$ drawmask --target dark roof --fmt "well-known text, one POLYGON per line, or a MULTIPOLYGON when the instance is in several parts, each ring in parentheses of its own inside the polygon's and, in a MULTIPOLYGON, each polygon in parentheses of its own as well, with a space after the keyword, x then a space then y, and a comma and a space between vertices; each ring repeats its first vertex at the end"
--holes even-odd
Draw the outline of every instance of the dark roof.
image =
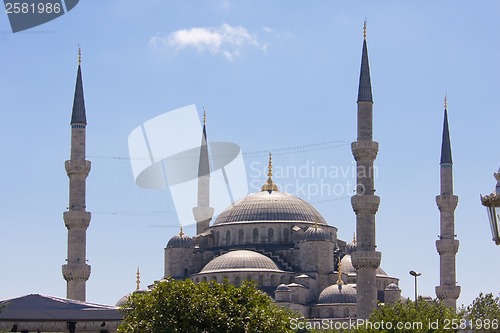
POLYGON ((371 83, 369 65, 366 38, 363 42, 362 57, 360 75, 359 83, 358 98, 358 102, 368 101, 369 102, 373 102, 372 96, 371 83))
POLYGON ((94 321, 120 321, 122 318, 120 310, 114 306, 96 304, 77 301, 57 297, 34 294, 6 300, 0 302, 0 307, 2 307, 0 314, 0 321, 94 321))
POLYGON ((444 114, 444 120, 443 127, 442 140, 441 155, 441 159, 440 164, 452 164, 452 158, 451 147, 449 130, 448 123, 447 109, 445 107, 444 114))
POLYGON ((316 225, 312 227, 309 227, 304 233, 301 240, 308 241, 322 241, 329 240, 329 237, 324 230, 316 225))
POLYGON ((72 111, 71 124, 87 124, 86 119, 86 115, 84 98, 82 78, 81 71, 81 66, 79 65, 78 67, 74 99, 73 107, 72 111))
POLYGON ((194 246, 194 242, 192 238, 182 233, 174 236, 169 240, 167 244, 167 248, 190 248, 194 246))

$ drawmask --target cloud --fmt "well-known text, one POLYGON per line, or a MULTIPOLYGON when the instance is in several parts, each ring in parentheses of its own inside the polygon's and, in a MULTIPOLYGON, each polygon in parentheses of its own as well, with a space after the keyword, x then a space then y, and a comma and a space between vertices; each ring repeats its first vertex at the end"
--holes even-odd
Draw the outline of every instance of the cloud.
POLYGON ((193 48, 201 52, 208 52, 215 55, 220 55, 229 60, 233 60, 241 54, 241 50, 246 46, 250 46, 262 49, 266 48, 259 45, 258 39, 245 28, 241 26, 234 27, 227 24, 224 24, 219 27, 195 27, 188 29, 177 30, 171 33, 166 37, 154 37, 150 39, 149 46, 154 49, 163 46, 171 47, 177 50, 189 48, 193 48))

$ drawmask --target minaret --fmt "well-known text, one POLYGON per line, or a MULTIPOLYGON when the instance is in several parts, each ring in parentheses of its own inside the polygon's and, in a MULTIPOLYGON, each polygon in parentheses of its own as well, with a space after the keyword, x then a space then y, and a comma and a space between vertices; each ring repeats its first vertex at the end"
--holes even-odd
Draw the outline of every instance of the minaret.
POLYGON ((86 282, 90 275, 91 268, 86 262, 86 229, 88 228, 91 218, 91 213, 86 211, 86 179, 89 173, 91 167, 91 163, 85 159, 86 155, 85 145, 86 139, 86 117, 83 90, 81 68, 81 52, 79 48, 78 63, 78 67, 74 99, 71 121, 71 159, 65 162, 65 167, 69 180, 69 204, 68 211, 63 213, 64 222, 68 230, 68 247, 66 264, 62 266, 62 273, 64 278, 67 282, 67 298, 82 301, 86 301, 86 282))
POLYGON ((445 96, 444 122, 443 127, 440 169, 440 190, 441 194, 436 197, 436 202, 440 212, 440 231, 439 240, 436 241, 436 247, 440 257, 440 285, 436 287, 436 296, 447 306, 456 309, 456 301, 459 297, 461 288, 456 283, 456 266, 455 259, 459 246, 459 241, 455 239, 454 222, 454 211, 458 202, 458 196, 453 194, 453 176, 451 148, 448 123, 447 108, 447 100, 445 96))
POLYGON ((196 233, 200 234, 208 228, 212 217, 214 213, 214 209, 210 205, 210 169, 207 140, 206 129, 206 114, 204 111, 203 129, 200 149, 200 153, 198 173, 198 185, 197 206, 193 208, 193 214, 197 224, 196 233))
POLYGON ((367 319, 376 307, 377 302, 376 269, 380 266, 381 253, 376 251, 375 232, 375 215, 379 206, 380 198, 374 194, 374 171, 373 164, 378 152, 378 143, 372 140, 372 113, 373 105, 370 76, 366 38, 366 19, 364 26, 364 36, 357 105, 357 141, 352 143, 352 152, 357 163, 357 183, 356 194, 351 199, 351 203, 356 216, 357 250, 351 254, 352 264, 357 270, 357 304, 358 318, 367 319))

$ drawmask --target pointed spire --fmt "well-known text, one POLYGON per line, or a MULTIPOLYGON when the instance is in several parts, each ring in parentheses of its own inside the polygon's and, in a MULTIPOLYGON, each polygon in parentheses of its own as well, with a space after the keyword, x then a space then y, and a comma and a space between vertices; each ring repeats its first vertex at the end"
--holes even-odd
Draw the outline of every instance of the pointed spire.
POLYGON ((353 240, 352 242, 355 246, 356 245, 356 241, 357 243, 356 238, 356 234, 354 231, 353 236, 353 240))
POLYGON ((210 176, 210 168, 208 150, 207 138, 206 129, 206 113, 204 110, 203 124, 202 141, 201 139, 200 153, 199 164, 198 177, 206 176, 206 175, 210 176))
POLYGON ((136 291, 140 290, 140 273, 139 266, 138 266, 136 274, 136 291))
POLYGON ((179 236, 183 236, 184 234, 182 224, 180 227, 179 236))
POLYGON ((445 94, 444 105, 445 103, 444 116, 443 131, 442 136, 441 159, 440 163, 441 165, 446 164, 452 164, 452 158, 451 147, 449 129, 448 125, 447 104, 447 97, 445 94))
POLYGON ((273 182, 272 177, 272 155, 273 154, 269 153, 268 170, 268 179, 266 182, 262 187, 262 191, 267 191, 269 192, 274 191, 278 191, 278 189, 277 185, 273 182))
POLYGON ((368 56, 367 46, 366 39, 366 18, 364 24, 364 29, 363 36, 364 36, 362 52, 362 57, 360 75, 359 84, 358 97, 357 102, 373 102, 372 95, 370 74, 368 56))
POLYGON ((86 119, 86 115, 84 98, 82 78, 81 69, 81 50, 79 46, 78 51, 78 66, 76 83, 75 90, 73 107, 71 120, 71 124, 87 124, 86 119))

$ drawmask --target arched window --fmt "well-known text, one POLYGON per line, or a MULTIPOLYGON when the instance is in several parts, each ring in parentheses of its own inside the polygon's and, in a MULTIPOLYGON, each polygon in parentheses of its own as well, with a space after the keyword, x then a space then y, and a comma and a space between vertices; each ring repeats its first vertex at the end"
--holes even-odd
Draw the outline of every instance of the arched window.
POLYGON ((216 231, 215 236, 215 245, 218 246, 220 245, 219 240, 220 242, 220 236, 219 231, 216 231))
POLYGON ((272 286, 276 286, 276 277, 275 275, 271 275, 270 280, 270 285, 272 286))
POLYGON ((254 228, 253 231, 253 243, 258 243, 259 237, 259 230, 256 228, 254 228))
POLYGON ((264 284, 264 277, 263 275, 259 275, 259 286, 263 286, 264 284))
POLYGON ((329 316, 330 318, 334 318, 335 316, 335 310, 332 308, 330 308, 329 311, 329 316))
POLYGON ((280 278, 280 284, 284 284, 285 282, 285 277, 283 274, 280 278))
POLYGON ((243 229, 239 229, 238 236, 238 244, 244 244, 244 231, 243 229))
POLYGON ((348 318, 350 313, 349 308, 344 308, 344 318, 348 318))
POLYGON ((211 280, 214 282, 217 282, 217 277, 216 276, 212 276, 211 280))
POLYGON ((231 234, 230 230, 227 230, 226 233, 226 244, 225 242, 226 246, 232 245, 231 244, 231 234))
POLYGON ((274 241, 274 230, 273 228, 269 228, 268 231, 268 242, 270 243, 274 241))
POLYGON ((235 280, 235 285, 238 286, 240 285, 240 277, 238 276, 236 276, 234 282, 235 280))
POLYGON ((199 283, 199 278, 196 278, 195 281, 197 283, 199 283))
POLYGON ((202 280, 202 282, 207 282, 207 278, 205 277, 203 277, 202 280))
POLYGON ((289 230, 287 227, 285 230, 284 228, 283 235, 283 239, 285 243, 288 243, 289 241, 289 230))

